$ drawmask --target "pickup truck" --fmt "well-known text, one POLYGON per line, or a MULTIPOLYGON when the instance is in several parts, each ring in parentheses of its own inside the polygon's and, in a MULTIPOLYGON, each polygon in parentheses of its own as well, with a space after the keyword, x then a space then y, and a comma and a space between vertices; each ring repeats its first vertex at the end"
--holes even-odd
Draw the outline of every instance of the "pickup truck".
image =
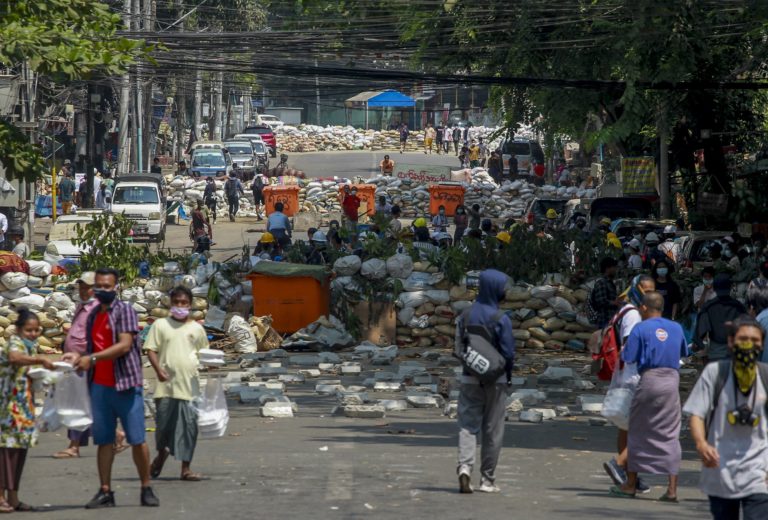
POLYGON ((122 176, 117 181, 109 211, 115 214, 122 214, 133 222, 133 240, 144 240, 161 242, 165 239, 166 223, 166 203, 164 179, 160 176, 143 174, 122 176))

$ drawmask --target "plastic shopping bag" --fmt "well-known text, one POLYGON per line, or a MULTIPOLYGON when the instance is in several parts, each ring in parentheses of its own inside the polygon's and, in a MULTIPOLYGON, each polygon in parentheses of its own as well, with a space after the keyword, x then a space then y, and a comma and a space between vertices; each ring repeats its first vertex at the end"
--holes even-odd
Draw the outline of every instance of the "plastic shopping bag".
POLYGON ((640 377, 637 370, 637 364, 633 363, 629 364, 625 364, 623 369, 615 371, 608 391, 603 402, 602 415, 620 429, 628 430, 629 416, 632 402, 640 377))
POLYGON ((36 419, 36 426, 39 432, 50 432, 55 431, 61 428, 62 424, 59 418, 54 401, 54 390, 52 386, 47 392, 44 399, 42 412, 40 414, 36 419))
POLYGON ((64 374, 55 385, 53 400, 57 415, 62 425, 70 429, 78 431, 86 431, 93 423, 90 397, 88 385, 87 374, 82 374, 72 371, 64 374))
POLYGON ((196 405, 198 416, 198 434, 200 439, 211 439, 223 437, 225 435, 229 419, 229 415, 223 385, 220 378, 209 378, 200 396, 196 401, 196 405))

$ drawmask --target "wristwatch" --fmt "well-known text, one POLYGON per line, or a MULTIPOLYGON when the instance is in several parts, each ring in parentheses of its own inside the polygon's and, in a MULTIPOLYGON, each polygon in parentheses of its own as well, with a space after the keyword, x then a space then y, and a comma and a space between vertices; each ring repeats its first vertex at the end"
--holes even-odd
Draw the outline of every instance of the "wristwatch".
POLYGON ((97 360, 95 355, 91 355, 90 358, 90 362, 92 366, 96 364, 97 360))

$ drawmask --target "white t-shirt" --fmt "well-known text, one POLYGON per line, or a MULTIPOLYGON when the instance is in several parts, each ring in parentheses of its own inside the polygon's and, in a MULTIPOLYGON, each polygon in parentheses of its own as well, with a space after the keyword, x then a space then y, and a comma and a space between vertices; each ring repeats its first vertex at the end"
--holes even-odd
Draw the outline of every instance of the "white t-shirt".
POLYGON ((628 260, 628 266, 630 269, 638 271, 642 269, 642 263, 643 265, 642 257, 638 254, 632 254, 628 260))
MULTIPOLYGON (((703 294, 705 287, 703 284, 701 284, 694 288, 693 295, 693 305, 697 305, 703 294)), ((711 300, 716 298, 716 293, 712 289, 708 294, 706 300, 702 303, 705 303, 711 300)))
POLYGON ((619 311, 619 313, 630 307, 632 310, 627 311, 622 318, 620 324, 620 333, 622 344, 626 338, 628 338, 634 327, 638 324, 642 322, 642 317, 638 309, 633 304, 625 304, 619 311))

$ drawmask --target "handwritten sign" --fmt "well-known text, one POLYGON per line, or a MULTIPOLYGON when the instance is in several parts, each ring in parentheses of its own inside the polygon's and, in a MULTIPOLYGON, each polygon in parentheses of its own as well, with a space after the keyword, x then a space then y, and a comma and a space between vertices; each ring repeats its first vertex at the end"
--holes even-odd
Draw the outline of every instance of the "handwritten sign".
POLYGON ((447 166, 435 165, 424 165, 400 163, 396 163, 393 175, 400 179, 405 180, 420 184, 430 184, 451 181, 451 168, 447 166))
POLYGON ((623 193, 627 196, 643 196, 656 194, 656 171, 654 159, 650 157, 635 157, 633 158, 623 158, 621 169, 622 173, 623 193))

